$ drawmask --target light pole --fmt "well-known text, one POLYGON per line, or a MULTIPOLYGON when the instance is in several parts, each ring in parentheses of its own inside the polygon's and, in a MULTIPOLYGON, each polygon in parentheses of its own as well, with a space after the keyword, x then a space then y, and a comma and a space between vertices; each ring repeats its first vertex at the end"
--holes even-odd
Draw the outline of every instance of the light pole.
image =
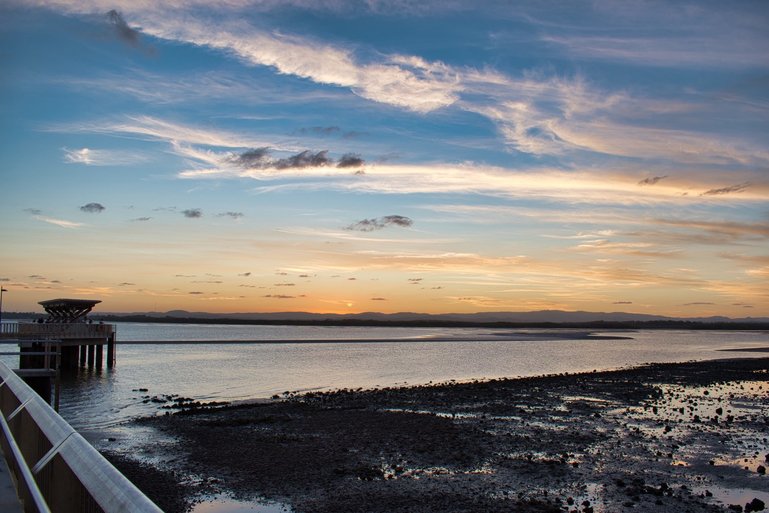
POLYGON ((0 288, 0 332, 2 332, 2 297, 3 293, 8 291, 8 290, 1 287, 0 288))

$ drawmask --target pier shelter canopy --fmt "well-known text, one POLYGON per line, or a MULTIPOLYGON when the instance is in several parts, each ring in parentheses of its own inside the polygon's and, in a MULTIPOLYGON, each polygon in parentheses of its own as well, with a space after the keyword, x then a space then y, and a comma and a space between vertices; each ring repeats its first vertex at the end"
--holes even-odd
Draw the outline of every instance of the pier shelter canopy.
POLYGON ((54 299, 38 302, 43 307, 49 316, 46 322, 63 323, 75 323, 84 321, 85 317, 89 314, 95 305, 101 302, 100 300, 72 299, 54 299))

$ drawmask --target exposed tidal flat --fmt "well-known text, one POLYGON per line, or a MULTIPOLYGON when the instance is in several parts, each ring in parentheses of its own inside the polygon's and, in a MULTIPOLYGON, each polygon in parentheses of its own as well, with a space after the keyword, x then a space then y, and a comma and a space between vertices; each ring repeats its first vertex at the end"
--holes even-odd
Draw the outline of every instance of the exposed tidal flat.
POLYGON ((152 442, 137 452, 108 451, 115 464, 167 511, 423 512, 702 511, 761 511, 769 501, 769 357, 645 365, 624 370, 373 389, 291 394, 269 403, 198 409, 135 421, 136 425, 156 434, 152 442))

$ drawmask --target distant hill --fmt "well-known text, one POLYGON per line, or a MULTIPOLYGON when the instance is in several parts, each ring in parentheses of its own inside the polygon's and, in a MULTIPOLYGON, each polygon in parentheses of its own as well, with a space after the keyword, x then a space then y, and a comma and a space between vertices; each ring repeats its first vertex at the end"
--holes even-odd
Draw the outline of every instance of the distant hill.
POLYGON ((134 319, 165 321, 174 320, 190 322, 197 320, 206 322, 217 321, 243 321, 251 323, 266 322, 272 324, 280 322, 296 323, 393 324, 518 324, 535 325, 548 324, 643 323, 660 323, 753 324, 769 324, 769 317, 732 318, 720 316, 688 318, 621 312, 595 312, 548 310, 524 312, 496 312, 433 314, 406 312, 388 314, 376 312, 368 312, 352 314, 321 314, 302 312, 242 313, 225 313, 192 312, 184 310, 174 310, 166 312, 140 312, 129 314, 102 314, 94 313, 93 318, 134 319))

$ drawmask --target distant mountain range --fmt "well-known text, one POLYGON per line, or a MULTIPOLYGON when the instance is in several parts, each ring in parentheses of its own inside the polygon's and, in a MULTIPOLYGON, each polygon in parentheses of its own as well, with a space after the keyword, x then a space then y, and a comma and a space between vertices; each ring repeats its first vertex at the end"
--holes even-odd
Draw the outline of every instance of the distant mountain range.
POLYGON ((131 314, 101 314, 95 313, 93 317, 107 317, 122 318, 143 317, 149 320, 155 319, 171 320, 238 321, 275 323, 282 321, 293 323, 362 323, 369 322, 387 324, 405 324, 421 323, 451 324, 455 323, 470 324, 497 324, 501 323, 520 324, 543 324, 618 323, 648 323, 683 322, 720 324, 727 323, 751 324, 756 323, 769 323, 769 317, 757 317, 733 318, 718 316, 689 318, 619 312, 595 312, 548 310, 524 312, 498 312, 431 314, 409 312, 389 313, 368 312, 352 314, 322 314, 301 312, 247 313, 224 313, 192 312, 184 310, 174 310, 166 312, 139 312, 131 314))

